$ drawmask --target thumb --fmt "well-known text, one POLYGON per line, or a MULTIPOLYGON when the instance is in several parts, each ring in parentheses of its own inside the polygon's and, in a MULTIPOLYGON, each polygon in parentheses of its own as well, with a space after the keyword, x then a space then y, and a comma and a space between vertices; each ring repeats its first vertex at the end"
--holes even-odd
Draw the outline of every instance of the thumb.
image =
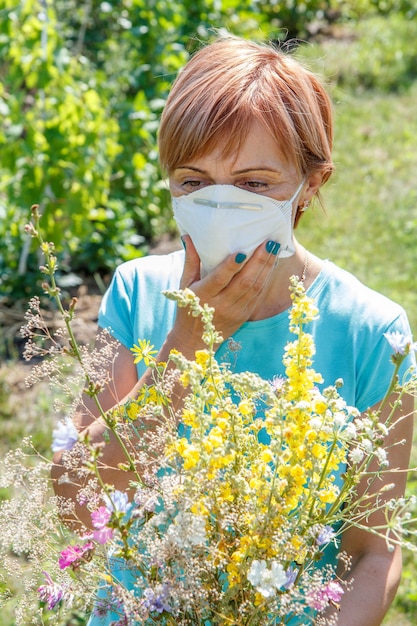
POLYGON ((201 278, 200 271, 200 259, 193 243, 189 235, 182 235, 181 239, 185 250, 185 260, 182 277, 180 283, 180 288, 183 289, 190 286, 201 278))

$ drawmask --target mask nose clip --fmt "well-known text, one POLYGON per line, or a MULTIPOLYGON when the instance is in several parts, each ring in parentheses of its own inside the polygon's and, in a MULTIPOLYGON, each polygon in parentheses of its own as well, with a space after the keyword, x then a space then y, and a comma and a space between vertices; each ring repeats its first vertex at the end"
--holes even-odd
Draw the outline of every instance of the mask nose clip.
POLYGON ((198 205, 208 206, 212 208, 223 209, 241 209, 245 210, 258 211, 262 210, 262 205, 253 203, 229 202, 220 202, 207 199, 194 198, 193 202, 198 205))

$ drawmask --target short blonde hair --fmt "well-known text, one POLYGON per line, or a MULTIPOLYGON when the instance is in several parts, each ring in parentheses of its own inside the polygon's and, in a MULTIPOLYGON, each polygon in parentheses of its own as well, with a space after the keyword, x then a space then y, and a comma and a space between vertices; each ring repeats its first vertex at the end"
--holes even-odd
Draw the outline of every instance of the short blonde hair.
POLYGON ((318 77, 292 57, 269 45, 255 43, 233 36, 223 37, 199 50, 189 61, 175 80, 162 115, 159 134, 159 152, 161 165, 169 173, 181 165, 210 152, 220 140, 225 142, 226 156, 236 150, 245 138, 254 119, 261 121, 276 140, 283 155, 289 162, 293 162, 302 176, 320 170, 324 182, 329 178, 334 168, 331 155, 333 136, 332 103, 318 77))

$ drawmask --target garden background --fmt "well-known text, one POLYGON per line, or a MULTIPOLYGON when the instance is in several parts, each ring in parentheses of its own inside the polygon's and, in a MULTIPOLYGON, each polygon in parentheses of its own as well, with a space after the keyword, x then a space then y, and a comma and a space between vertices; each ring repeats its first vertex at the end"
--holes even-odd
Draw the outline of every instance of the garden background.
MULTIPOLYGON (((52 393, 46 384, 27 391, 24 382, 30 366, 20 360, 22 341, 18 334, 30 296, 42 294, 38 252, 24 232, 32 203, 40 203, 45 237, 58 245, 60 268, 57 279, 65 294, 80 297, 75 329, 81 342, 93 340, 98 303, 115 267, 126 259, 177 247, 178 243, 170 209, 168 190, 157 165, 156 137, 159 116, 172 80, 191 52, 214 35, 214 27, 252 38, 278 40, 326 78, 335 104, 336 137, 334 155, 337 171, 324 189, 325 212, 318 208, 304 216, 298 234, 300 241, 319 256, 326 257, 357 275, 362 281, 404 305, 416 334, 417 324, 417 0, 257 0, 106 0, 0 0, 0 455, 19 444, 22 437, 30 434, 41 452, 50 455, 51 432, 56 419, 52 407, 52 393)), ((416 563, 406 554, 404 576, 397 599, 384 624, 406 626, 417 624, 417 594, 416 563)), ((43 299, 44 314, 52 328, 58 322, 51 304, 43 299)), ((83 616, 75 613, 61 622, 67 626, 86 623, 83 616)), ((12 598, 8 612, 0 617, 4 626, 14 625, 12 598)), ((12 583, 16 593, 23 593, 24 580, 12 583)), ((417 491, 416 479, 409 481, 409 491, 417 491)), ((417 460, 417 442, 414 446, 414 465, 417 460)))

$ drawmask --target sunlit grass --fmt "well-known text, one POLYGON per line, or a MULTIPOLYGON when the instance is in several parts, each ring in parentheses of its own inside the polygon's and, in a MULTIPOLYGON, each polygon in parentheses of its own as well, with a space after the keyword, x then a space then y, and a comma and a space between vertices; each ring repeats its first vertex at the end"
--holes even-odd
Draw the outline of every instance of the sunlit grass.
POLYGON ((417 88, 416 83, 410 93, 399 95, 383 95, 367 94, 360 97, 339 93, 335 109, 336 133, 334 156, 337 170, 324 189, 326 215, 318 209, 306 215, 298 234, 300 240, 320 256, 331 259, 356 275, 369 286, 396 300, 406 308, 413 328, 417 328, 417 286, 416 282, 417 252, 416 238, 417 226, 417 188, 415 183, 417 160, 417 118, 415 111, 417 88))

